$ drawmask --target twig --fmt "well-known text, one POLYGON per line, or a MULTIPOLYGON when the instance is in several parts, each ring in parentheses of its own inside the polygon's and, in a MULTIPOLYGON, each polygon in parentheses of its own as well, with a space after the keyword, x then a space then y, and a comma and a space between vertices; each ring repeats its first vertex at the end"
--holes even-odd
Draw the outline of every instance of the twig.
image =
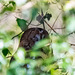
POLYGON ((44 21, 51 29, 52 30, 57 34, 59 34, 47 23, 44 19, 44 21))
POLYGON ((28 27, 30 25, 33 19, 32 18, 28 24, 28 27))
MULTIPOLYGON (((43 10, 41 8, 41 13, 42 17, 44 17, 43 10)), ((43 27, 45 30, 45 26, 43 21, 43 27)))
MULTIPOLYGON (((53 24, 52 27, 53 28, 55 24, 61 13, 62 12, 60 12, 53 24)), ((50 32, 51 34, 51 31, 50 32)))
MULTIPOLYGON (((63 28, 53 28, 56 29, 65 29, 65 27, 61 27, 63 28)), ((47 30, 50 31, 50 29, 47 30)))
POLYGON ((53 28, 56 29, 65 29, 65 27, 61 27, 63 28, 53 28))
POLYGON ((66 35, 67 36, 72 35, 74 32, 75 34, 75 31, 72 32, 66 35))
POLYGON ((8 56, 5 58, 9 58, 13 56, 8 56))
POLYGON ((71 46, 75 46, 75 44, 70 44, 71 46))
POLYGON ((39 14, 42 18, 40 19, 43 19, 46 24, 52 29, 50 30, 53 30, 57 35, 58 33, 46 22, 46 20, 44 20, 44 16, 42 16, 39 14))
POLYGON ((32 24, 30 25, 36 26, 40 26, 42 24, 38 24, 36 25, 32 24))
POLYGON ((52 27, 53 28, 57 20, 62 12, 60 12, 53 24, 52 27))
MULTIPOLYGON (((22 33, 24 31, 21 32, 13 37, 11 38, 13 39, 22 33)), ((28 26, 31 24, 32 20, 31 18, 31 20, 28 24, 28 26)))
POLYGON ((13 39, 22 33, 24 31, 21 32, 13 37, 11 38, 13 39))

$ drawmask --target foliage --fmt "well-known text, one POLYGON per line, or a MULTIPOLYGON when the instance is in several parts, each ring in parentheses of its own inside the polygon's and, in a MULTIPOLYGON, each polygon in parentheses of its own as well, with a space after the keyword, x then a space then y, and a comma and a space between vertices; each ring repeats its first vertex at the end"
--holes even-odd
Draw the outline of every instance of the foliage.
POLYGON ((20 27, 22 31, 26 31, 24 30, 28 29, 27 21, 23 19, 17 18, 16 20, 18 24, 19 28, 20 27))
MULTIPOLYGON (((47 12, 45 14, 42 19, 42 20, 39 19, 43 16, 38 15, 37 17, 38 10, 39 12, 39 7, 41 7, 40 9, 42 8, 43 11, 43 8, 47 7, 49 8, 47 4, 51 3, 51 4, 53 3, 57 3, 55 4, 59 3, 61 7, 63 4, 63 6, 62 10, 64 11, 63 16, 62 18, 66 28, 65 27, 66 34, 64 31, 64 34, 59 34, 59 35, 53 32, 53 34, 49 34, 49 38, 41 40, 35 43, 35 44, 32 48, 31 50, 26 50, 23 48, 18 48, 16 52, 14 52, 13 47, 14 43, 14 39, 11 39, 14 34, 14 32, 5 32, 1 31, 0 34, 0 75, 74 75, 75 73, 75 68, 74 70, 75 65, 73 64, 74 62, 74 58, 75 60, 74 53, 75 55, 73 48, 70 47, 72 46, 68 43, 67 39, 68 41, 68 36, 73 33, 75 33, 75 11, 74 7, 69 8, 71 9, 66 8, 66 6, 68 3, 63 0, 61 3, 61 0, 52 0, 52 3, 51 1, 51 0, 42 0, 37 3, 39 3, 37 7, 33 6, 30 13, 31 15, 30 19, 34 20, 34 19, 38 17, 37 21, 42 24, 42 21, 44 24, 44 20, 47 21, 45 20, 50 20, 53 15, 47 12), (41 5, 42 4, 44 5, 41 5)), ((15 11, 17 7, 15 2, 13 1, 9 1, 8 4, 5 4, 2 9, 1 14, 5 14, 4 13, 9 11, 13 12, 15 11)), ((16 22, 23 32, 28 29, 29 24, 28 20, 24 19, 16 18, 16 22)), ((19 40, 21 38, 19 37, 15 37, 19 40)), ((36 0, 32 0, 33 2, 36 0)))
POLYGON ((14 11, 16 8, 16 3, 13 1, 9 1, 9 3, 5 5, 4 6, 1 12, 0 13, 1 14, 2 14, 7 11, 14 11))
POLYGON ((9 48, 3 48, 2 52, 5 57, 8 53, 10 53, 8 49, 9 48))

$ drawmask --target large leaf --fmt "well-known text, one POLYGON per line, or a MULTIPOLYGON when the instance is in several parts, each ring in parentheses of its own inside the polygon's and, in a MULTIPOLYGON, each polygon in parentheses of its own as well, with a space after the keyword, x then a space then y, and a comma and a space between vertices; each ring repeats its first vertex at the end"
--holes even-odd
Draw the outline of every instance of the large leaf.
POLYGON ((16 19, 18 26, 22 29, 20 30, 25 31, 27 29, 28 29, 27 21, 23 19, 18 18, 16 19))

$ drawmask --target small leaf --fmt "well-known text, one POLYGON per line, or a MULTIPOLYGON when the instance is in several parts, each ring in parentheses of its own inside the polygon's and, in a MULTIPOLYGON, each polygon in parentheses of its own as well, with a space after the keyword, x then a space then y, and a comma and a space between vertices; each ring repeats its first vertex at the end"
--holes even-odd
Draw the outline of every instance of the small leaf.
POLYGON ((37 21, 42 24, 44 23, 44 18, 40 15, 39 14, 36 18, 37 21))
POLYGON ((16 3, 13 1, 9 1, 9 4, 12 3, 13 7, 16 3))
POLYGON ((10 2, 6 5, 4 7, 0 13, 1 14, 5 13, 7 11, 14 11, 16 8, 16 3, 13 1, 8 1, 10 2))
POLYGON ((7 56, 8 53, 10 53, 8 49, 7 48, 3 48, 2 52, 4 56, 7 56))
POLYGON ((44 24, 44 16, 42 8, 41 11, 41 15, 39 14, 36 18, 36 19, 39 23, 44 24))
POLYGON ((20 30, 25 31, 27 29, 28 29, 27 21, 23 19, 18 18, 16 19, 18 26, 22 29, 20 30))
POLYGON ((16 3, 13 1, 9 1, 9 4, 12 4, 12 10, 15 10, 16 8, 16 3))
POLYGON ((39 23, 44 24, 44 21, 47 17, 47 20, 51 20, 49 19, 53 16, 51 14, 47 13, 43 16, 43 10, 42 12, 41 10, 42 14, 37 16, 36 19, 39 23))
POLYGON ((52 16, 51 14, 47 13, 46 13, 44 17, 44 20, 46 17, 49 21, 52 16))

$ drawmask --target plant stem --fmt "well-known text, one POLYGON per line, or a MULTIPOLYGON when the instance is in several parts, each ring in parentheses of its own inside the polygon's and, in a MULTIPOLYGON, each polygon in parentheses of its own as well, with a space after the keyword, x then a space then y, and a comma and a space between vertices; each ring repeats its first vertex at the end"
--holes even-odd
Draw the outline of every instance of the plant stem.
POLYGON ((51 29, 52 30, 57 34, 59 34, 47 23, 44 19, 44 21, 51 29))

